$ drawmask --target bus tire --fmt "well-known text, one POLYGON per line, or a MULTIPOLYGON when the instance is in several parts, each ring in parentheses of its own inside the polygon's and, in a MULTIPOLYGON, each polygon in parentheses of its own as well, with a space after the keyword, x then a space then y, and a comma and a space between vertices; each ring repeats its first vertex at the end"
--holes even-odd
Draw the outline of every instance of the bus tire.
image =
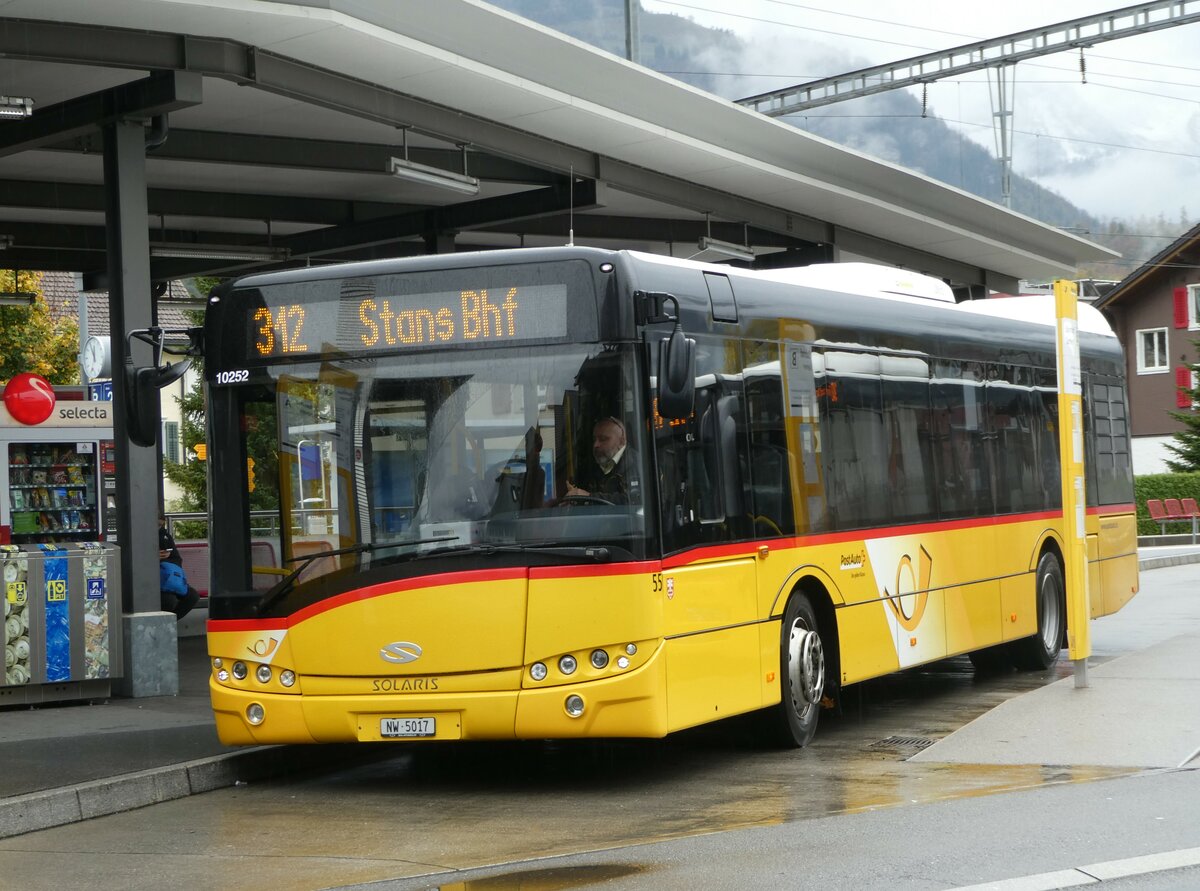
POLYGON ((781 700, 777 714, 778 739, 781 745, 788 747, 804 747, 814 738, 827 682, 826 648, 822 639, 814 608, 807 595, 797 592, 790 598, 781 622, 780 668, 781 700))
POLYGON ((1048 552, 1043 554, 1038 563, 1036 586, 1037 634, 1012 643, 1010 653, 1013 664, 1020 670, 1045 670, 1058 661, 1064 636, 1065 620, 1065 588, 1062 569, 1054 554, 1048 552))

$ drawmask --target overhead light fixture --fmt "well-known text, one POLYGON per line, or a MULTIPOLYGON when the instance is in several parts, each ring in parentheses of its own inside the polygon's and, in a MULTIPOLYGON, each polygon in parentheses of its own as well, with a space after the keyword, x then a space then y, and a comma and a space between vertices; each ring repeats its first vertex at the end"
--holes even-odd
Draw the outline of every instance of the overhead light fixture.
POLYGON ((458 145, 462 152, 463 170, 462 174, 411 161, 408 157, 407 127, 402 127, 403 158, 390 157, 388 172, 392 175, 410 182, 446 189, 468 195, 477 195, 479 191, 479 179, 467 175, 467 163, 466 144, 458 145))
POLYGON ((390 161, 390 173, 394 176, 411 182, 438 187, 469 195, 477 195, 479 191, 479 179, 463 174, 458 174, 438 168, 420 164, 405 159, 392 157, 390 161))
POLYGON ((290 256, 290 250, 284 247, 276 248, 248 248, 226 247, 218 245, 157 245, 150 248, 150 255, 156 258, 257 261, 261 262, 287 260, 290 256))
POLYGON ((0 95, 0 118, 26 118, 32 115, 34 102, 32 98, 24 97, 13 97, 0 95))
POLYGON ((698 245, 700 252, 711 251, 735 259, 747 262, 754 262, 757 256, 747 246, 739 245, 706 236, 701 236, 698 245))

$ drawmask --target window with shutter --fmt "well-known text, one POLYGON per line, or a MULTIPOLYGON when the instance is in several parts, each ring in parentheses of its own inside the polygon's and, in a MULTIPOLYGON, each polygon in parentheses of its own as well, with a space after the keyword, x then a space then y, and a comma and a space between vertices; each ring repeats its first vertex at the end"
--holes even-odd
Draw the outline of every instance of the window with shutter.
POLYGON ((1176 371, 1177 399, 1177 407, 1182 408, 1190 408, 1192 403, 1188 391, 1192 383, 1192 378, 1191 369, 1187 366, 1177 366, 1176 371))
POLYGON ((1176 328, 1184 328, 1188 327, 1188 296, 1186 287, 1178 287, 1173 290, 1174 302, 1174 323, 1176 328))
POLYGON ((181 448, 180 425, 177 421, 163 421, 163 456, 166 461, 177 464, 181 462, 181 448))

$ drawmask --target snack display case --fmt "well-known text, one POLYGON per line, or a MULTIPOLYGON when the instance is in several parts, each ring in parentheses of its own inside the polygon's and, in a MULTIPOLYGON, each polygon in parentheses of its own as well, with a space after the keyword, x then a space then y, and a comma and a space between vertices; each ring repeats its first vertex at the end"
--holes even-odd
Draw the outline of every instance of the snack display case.
POLYGON ((65 543, 97 540, 102 529, 100 491, 98 473, 98 442, 40 442, 8 444, 7 469, 12 542, 16 544, 35 543, 65 543))

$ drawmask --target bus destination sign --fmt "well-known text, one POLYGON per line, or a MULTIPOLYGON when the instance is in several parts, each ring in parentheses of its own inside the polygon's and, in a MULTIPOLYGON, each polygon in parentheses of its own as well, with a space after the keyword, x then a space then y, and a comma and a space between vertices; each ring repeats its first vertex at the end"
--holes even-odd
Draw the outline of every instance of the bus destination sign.
POLYGON ((262 359, 286 358, 333 351, 351 353, 394 351, 443 345, 518 343, 562 338, 567 332, 567 285, 553 284, 470 289, 389 296, 351 294, 312 300, 284 289, 263 289, 263 300, 249 305, 247 324, 253 354, 262 359))

